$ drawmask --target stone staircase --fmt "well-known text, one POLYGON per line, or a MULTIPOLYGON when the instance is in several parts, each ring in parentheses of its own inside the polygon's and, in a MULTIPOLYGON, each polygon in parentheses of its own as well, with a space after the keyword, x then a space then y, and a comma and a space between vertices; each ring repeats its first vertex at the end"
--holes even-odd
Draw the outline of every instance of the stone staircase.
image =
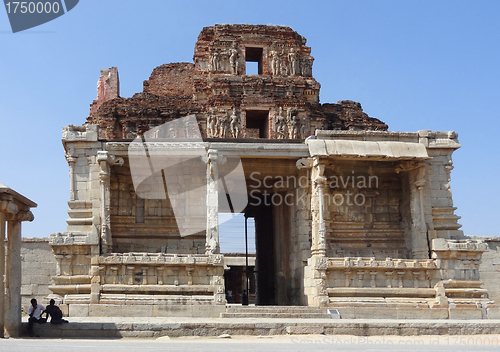
POLYGON ((226 312, 220 313, 220 318, 281 318, 302 319, 306 318, 315 319, 330 319, 333 317, 328 313, 327 308, 302 306, 245 306, 235 305, 235 306, 226 306, 226 312))

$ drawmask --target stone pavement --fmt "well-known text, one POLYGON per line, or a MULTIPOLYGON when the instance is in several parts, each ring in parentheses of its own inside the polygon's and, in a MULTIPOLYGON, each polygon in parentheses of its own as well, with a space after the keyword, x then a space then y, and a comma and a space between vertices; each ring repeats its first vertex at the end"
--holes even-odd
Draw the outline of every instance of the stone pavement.
POLYGON ((171 352, 214 352, 227 351, 250 352, 297 352, 310 351, 319 352, 346 351, 355 352, 374 351, 388 352, 392 351, 419 352, 468 351, 498 351, 500 335, 438 336, 378 336, 362 337, 342 335, 329 336, 325 335, 282 335, 278 336, 231 336, 231 338, 203 337, 184 337, 174 338, 166 337, 144 339, 140 338, 106 339, 52 339, 48 338, 18 339, 0 339, 0 351, 5 352, 22 352, 36 348, 37 352, 69 351, 73 352, 106 351, 135 352, 139 350, 143 352, 164 350, 171 352))
MULTIPOLYGON (((98 338, 141 337, 146 338, 166 336, 176 337, 181 336, 218 336, 223 334, 236 335, 251 335, 255 336, 320 334, 331 335, 376 336, 394 335, 399 336, 434 335, 461 335, 500 334, 500 320, 430 320, 410 319, 406 320, 386 319, 302 319, 258 318, 208 318, 174 317, 149 318, 141 317, 68 317, 70 323, 61 325, 43 324, 35 324, 35 334, 41 337, 62 338, 98 338)), ((27 337, 27 318, 23 317, 23 335, 27 337)))

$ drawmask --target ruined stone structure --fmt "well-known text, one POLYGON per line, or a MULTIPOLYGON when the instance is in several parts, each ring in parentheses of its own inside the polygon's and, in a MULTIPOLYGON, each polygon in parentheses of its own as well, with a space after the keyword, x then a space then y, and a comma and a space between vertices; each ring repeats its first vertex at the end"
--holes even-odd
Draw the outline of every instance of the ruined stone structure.
POLYGON ((306 46, 306 39, 286 26, 217 25, 203 29, 195 46, 194 63, 165 64, 154 69, 142 92, 130 98, 119 97, 117 69, 101 70, 97 98, 84 125, 63 128, 63 142, 70 171, 70 216, 66 232, 53 234, 49 240, 58 264, 52 294, 69 307, 69 315, 86 315, 96 311, 159 316, 171 313, 174 308, 208 315, 223 312, 226 302, 224 269, 229 269, 218 243, 218 213, 235 211, 228 194, 239 191, 249 203, 241 209, 256 223, 255 292, 257 305, 300 305, 337 308, 346 318, 371 314, 375 306, 394 316, 448 318, 473 313, 486 318, 489 310, 497 308, 480 285, 479 267, 486 243, 465 238, 459 229, 450 190, 451 154, 460 147, 456 133, 423 130, 415 133, 387 132, 388 125, 363 113, 360 104, 349 100, 327 105, 319 102, 320 84, 313 78, 311 49, 306 46), (171 158, 198 155, 202 167, 173 162, 157 170, 151 166, 167 155, 171 158), (149 175, 142 175, 143 184, 136 184, 133 166, 143 149, 149 175), (231 170, 241 165, 245 184, 225 184, 224 179, 231 170), (181 187, 194 188, 200 171, 205 192, 179 197, 181 187), (250 63, 257 63, 257 74, 246 74, 250 63), (194 123, 179 125, 187 115, 195 117, 194 123), (169 189, 155 190, 153 186, 158 181, 169 189), (188 141, 200 131, 200 140, 195 143, 188 141), (162 192, 164 198, 144 196, 162 192))

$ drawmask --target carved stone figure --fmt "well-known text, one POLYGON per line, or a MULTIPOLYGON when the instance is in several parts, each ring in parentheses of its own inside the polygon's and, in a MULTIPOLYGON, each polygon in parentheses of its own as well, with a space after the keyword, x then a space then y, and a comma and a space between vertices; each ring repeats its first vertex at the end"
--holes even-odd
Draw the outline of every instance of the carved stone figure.
POLYGON ((310 56, 302 56, 300 59, 300 63, 302 76, 307 77, 311 77, 312 75, 312 69, 313 61, 314 59, 310 56))
POLYGON ((210 55, 209 62, 209 70, 214 72, 215 71, 219 71, 220 69, 220 56, 219 49, 215 48, 213 48, 210 55))
POLYGON ((291 48, 289 53, 288 56, 290 68, 290 75, 294 76, 299 74, 298 59, 298 55, 294 48, 291 48))
POLYGON ((229 59, 230 64, 231 72, 233 75, 237 75, 239 71, 239 50, 236 42, 233 42, 232 47, 229 51, 230 54, 229 59))
POLYGON ((286 123, 285 118, 283 115, 283 111, 281 106, 277 115, 275 118, 276 134, 276 138, 279 139, 285 139, 286 135, 286 123))
POLYGON ((217 120, 215 114, 215 108, 211 108, 210 111, 210 113, 208 117, 208 124, 207 129, 209 138, 210 137, 216 137, 217 135, 217 120))
POLYGON ((226 133, 228 125, 228 119, 226 115, 223 115, 218 117, 218 126, 219 130, 218 137, 222 138, 226 138, 226 133))
POLYGON ((240 138, 241 136, 240 118, 236 112, 236 108, 234 107, 233 107, 231 116, 230 117, 230 126, 231 134, 233 138, 240 138))
POLYGON ((269 53, 271 67, 272 73, 275 76, 279 75, 279 55, 277 51, 273 50, 269 53))
POLYGON ((287 112, 287 116, 289 127, 289 138, 292 139, 298 139, 300 138, 299 134, 300 128, 300 120, 298 116, 298 109, 296 108, 288 108, 287 112))
POLYGON ((176 137, 177 139, 178 133, 176 126, 172 125, 169 128, 169 138, 175 139, 176 137))
POLYGON ((288 76, 288 67, 286 61, 286 54, 283 50, 280 55, 280 61, 279 59, 280 69, 280 75, 283 76, 288 76))

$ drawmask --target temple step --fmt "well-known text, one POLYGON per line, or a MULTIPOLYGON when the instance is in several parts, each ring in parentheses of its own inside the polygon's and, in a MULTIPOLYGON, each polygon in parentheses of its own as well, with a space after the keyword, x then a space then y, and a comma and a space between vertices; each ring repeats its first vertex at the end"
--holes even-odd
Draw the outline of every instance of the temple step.
POLYGON ((317 307, 295 306, 230 306, 226 308, 226 312, 220 315, 221 318, 288 318, 295 319, 300 318, 323 319, 332 319, 326 308, 317 307))

